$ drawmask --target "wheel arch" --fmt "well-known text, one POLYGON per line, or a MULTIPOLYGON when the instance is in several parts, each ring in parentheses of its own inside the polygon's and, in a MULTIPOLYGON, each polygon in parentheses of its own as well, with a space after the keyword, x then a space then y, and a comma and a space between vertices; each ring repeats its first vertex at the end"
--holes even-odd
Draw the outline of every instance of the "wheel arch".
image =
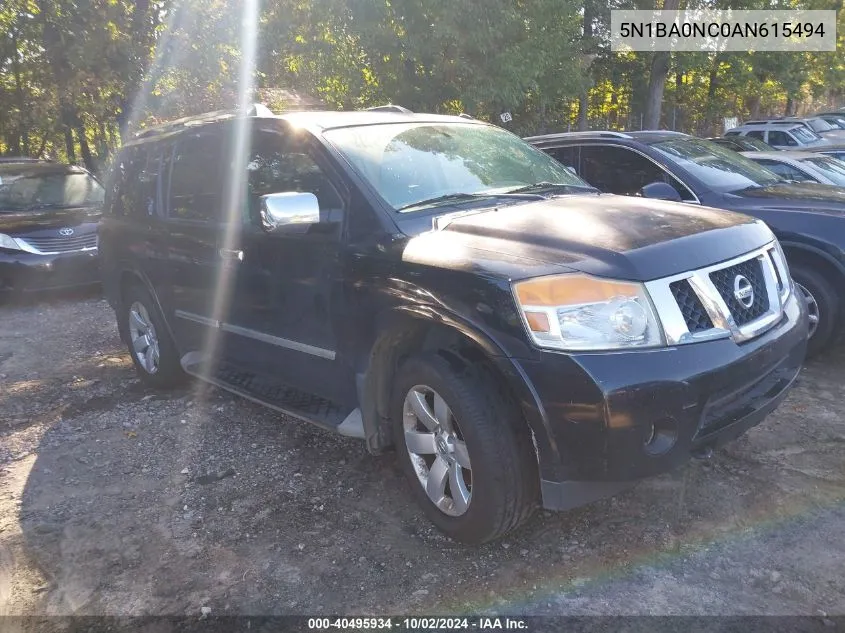
POLYGON ((812 245, 784 240, 780 240, 788 265, 797 264, 802 264, 813 268, 832 281, 840 295, 840 304, 845 304, 845 265, 823 249, 812 245))
POLYGON ((453 363, 482 367, 488 378, 513 399, 521 412, 527 429, 532 435, 541 475, 545 478, 553 477, 560 463, 558 450, 548 426, 548 420, 539 397, 518 362, 508 356, 502 348, 492 337, 461 318, 432 308, 423 310, 418 307, 396 308, 376 320, 379 335, 371 347, 363 374, 359 380, 359 395, 368 450, 377 454, 393 445, 389 408, 393 383, 392 378, 404 360, 414 354, 424 352, 435 352, 453 363))

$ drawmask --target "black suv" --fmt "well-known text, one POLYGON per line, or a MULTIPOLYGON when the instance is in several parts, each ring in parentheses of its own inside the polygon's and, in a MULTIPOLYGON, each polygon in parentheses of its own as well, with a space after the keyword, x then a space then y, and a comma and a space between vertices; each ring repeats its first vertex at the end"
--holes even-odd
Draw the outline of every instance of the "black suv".
POLYGON ((296 112, 280 116, 209 115, 148 131, 121 150, 109 188, 101 235, 104 285, 136 368, 146 383, 167 388, 189 374, 275 409, 345 435, 362 438, 373 454, 396 446, 413 494, 437 526, 459 541, 482 542, 503 534, 529 516, 540 496, 546 508, 567 509, 620 490, 637 479, 673 468, 758 424, 784 398, 803 361, 808 331, 805 303, 797 299, 777 241, 763 222, 723 211, 599 194, 547 155, 500 128, 466 118, 391 112, 296 112))
POLYGON ((843 307, 845 300, 845 189, 816 183, 791 183, 736 152, 703 139, 669 131, 644 131, 640 132, 575 132, 533 137, 526 139, 574 170, 589 183, 604 192, 672 200, 741 212, 764 220, 777 236, 786 255, 792 275, 809 305, 811 335, 809 355, 827 350, 842 331, 843 307))
POLYGON ((99 284, 99 269, 97 257, 97 224, 101 214, 104 192, 102 187, 90 173, 79 167, 32 159, 0 159, 0 294, 99 284))

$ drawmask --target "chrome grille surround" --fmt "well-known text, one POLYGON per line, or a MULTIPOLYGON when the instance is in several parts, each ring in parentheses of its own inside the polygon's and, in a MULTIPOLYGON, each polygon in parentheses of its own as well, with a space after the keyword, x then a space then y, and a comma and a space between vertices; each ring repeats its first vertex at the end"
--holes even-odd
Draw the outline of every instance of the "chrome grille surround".
POLYGON ((96 250, 98 246, 98 233, 89 233, 77 236, 69 236, 29 237, 25 238, 19 237, 14 238, 21 250, 35 254, 48 255, 96 250))
POLYGON ((779 245, 773 241, 765 246, 738 257, 718 264, 645 283, 646 288, 654 304, 662 324, 668 345, 677 345, 730 337, 738 343, 750 340, 762 334, 778 323, 782 318, 785 304, 793 290, 787 266, 779 245), (724 270, 757 258, 761 267, 768 300, 768 309, 755 319, 741 325, 737 324, 737 315, 733 314, 711 278, 711 273, 724 270), (679 281, 687 281, 712 322, 712 328, 692 332, 671 288, 672 284, 679 281))

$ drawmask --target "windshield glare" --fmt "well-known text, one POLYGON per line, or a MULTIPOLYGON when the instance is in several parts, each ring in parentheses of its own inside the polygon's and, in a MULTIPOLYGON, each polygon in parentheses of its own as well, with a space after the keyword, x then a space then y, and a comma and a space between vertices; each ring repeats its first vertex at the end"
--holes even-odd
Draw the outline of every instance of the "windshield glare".
POLYGON ((810 164, 821 172, 832 181, 838 185, 845 186, 845 162, 834 158, 820 156, 816 157, 808 158, 802 161, 810 164))
POLYGON ((652 147, 699 179, 708 187, 720 192, 732 192, 754 187, 766 186, 778 182, 779 178, 774 173, 739 154, 706 140, 694 138, 680 138, 654 143, 652 147))
POLYGON ((587 188, 591 187, 549 156, 506 131, 489 125, 450 123, 395 123, 379 125, 342 128, 326 131, 325 138, 334 145, 393 208, 397 210, 443 196, 458 194, 488 194, 504 193, 538 183, 549 183, 587 188))
POLYGON ((64 207, 97 205, 103 202, 104 190, 88 173, 0 173, 0 212, 8 212, 49 207, 64 207))
POLYGON ((809 119, 808 123, 814 132, 821 132, 828 131, 835 128, 826 121, 822 119, 809 119))

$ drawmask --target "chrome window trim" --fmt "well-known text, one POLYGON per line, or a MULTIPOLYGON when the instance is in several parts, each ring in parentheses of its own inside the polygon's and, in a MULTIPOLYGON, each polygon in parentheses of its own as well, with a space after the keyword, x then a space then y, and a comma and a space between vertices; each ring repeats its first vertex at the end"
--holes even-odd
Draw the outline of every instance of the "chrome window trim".
POLYGON ((32 254, 43 255, 55 255, 85 252, 96 251, 98 247, 98 236, 97 239, 97 245, 90 247, 86 247, 72 250, 56 251, 43 251, 28 243, 25 238, 15 237, 12 238, 21 250, 32 254))
POLYGON ((762 247, 738 257, 699 269, 647 282, 645 286, 654 304, 663 327, 668 345, 679 345, 729 337, 739 343, 755 338, 776 324, 783 316, 784 306, 791 292, 791 281, 786 267, 774 241, 762 247), (710 273, 727 268, 756 258, 760 262, 769 301, 769 309, 757 319, 739 327, 726 303, 710 278, 710 273), (688 281, 715 327, 703 332, 691 333, 669 285, 682 279, 688 281), (777 285, 776 266, 786 289, 779 293, 777 285))

